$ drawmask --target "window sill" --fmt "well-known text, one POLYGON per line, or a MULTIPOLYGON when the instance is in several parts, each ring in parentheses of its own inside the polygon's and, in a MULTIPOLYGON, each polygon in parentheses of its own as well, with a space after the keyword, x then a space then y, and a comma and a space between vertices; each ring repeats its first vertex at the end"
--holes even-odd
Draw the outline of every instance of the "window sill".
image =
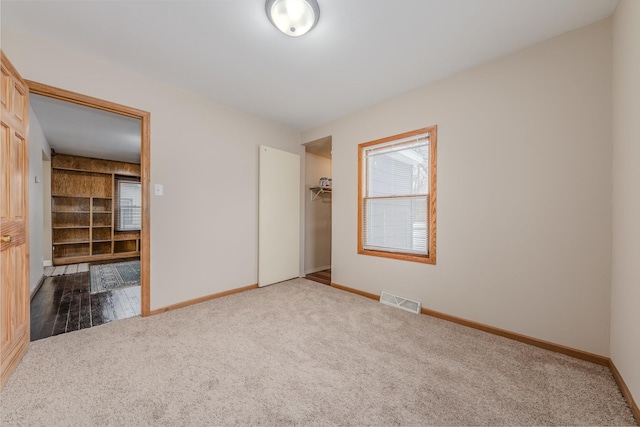
POLYGON ((391 252, 378 251, 366 250, 361 248, 358 250, 358 254, 382 257, 401 260, 436 265, 436 259, 435 254, 424 256, 420 255, 399 253, 391 252))

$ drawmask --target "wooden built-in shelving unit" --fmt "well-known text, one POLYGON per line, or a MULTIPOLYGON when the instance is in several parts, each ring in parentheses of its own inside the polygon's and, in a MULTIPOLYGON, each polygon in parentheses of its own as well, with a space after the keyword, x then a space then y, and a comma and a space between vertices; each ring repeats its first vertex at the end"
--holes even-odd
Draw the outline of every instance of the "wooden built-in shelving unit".
POLYGON ((114 184, 116 176, 140 177, 140 165, 128 163, 57 154, 52 159, 52 221, 53 261, 54 265, 140 256, 140 231, 117 232, 114 228, 114 184))

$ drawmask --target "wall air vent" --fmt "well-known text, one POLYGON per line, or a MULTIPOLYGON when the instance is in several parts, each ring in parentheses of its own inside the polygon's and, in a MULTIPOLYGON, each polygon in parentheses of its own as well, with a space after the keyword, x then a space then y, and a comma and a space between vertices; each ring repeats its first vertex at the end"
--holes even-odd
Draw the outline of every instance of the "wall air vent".
POLYGON ((417 314, 421 313, 421 304, 420 302, 393 295, 385 292, 382 292, 380 296, 380 302, 383 304, 395 307, 417 314))

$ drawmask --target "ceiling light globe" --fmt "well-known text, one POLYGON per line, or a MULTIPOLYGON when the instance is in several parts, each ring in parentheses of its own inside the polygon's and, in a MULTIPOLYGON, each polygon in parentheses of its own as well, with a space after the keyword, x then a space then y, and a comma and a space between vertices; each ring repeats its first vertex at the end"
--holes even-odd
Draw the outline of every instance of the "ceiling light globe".
POLYGON ((266 0, 266 12, 269 19, 275 27, 288 36, 297 37, 303 35, 309 31, 317 24, 319 17, 319 7, 316 0, 266 0))

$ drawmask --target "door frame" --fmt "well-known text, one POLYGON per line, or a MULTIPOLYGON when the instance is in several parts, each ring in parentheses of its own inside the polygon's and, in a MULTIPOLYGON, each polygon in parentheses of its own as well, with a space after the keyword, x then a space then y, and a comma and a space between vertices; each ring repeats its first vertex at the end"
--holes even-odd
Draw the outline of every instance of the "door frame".
POLYGON ((141 316, 146 317, 151 314, 150 305, 150 113, 145 111, 55 87, 25 79, 30 93, 45 96, 126 116, 141 120, 141 144, 140 148, 141 160, 142 216, 140 257, 141 261, 141 316))
MULTIPOLYGON (((323 145, 327 143, 332 147, 332 134, 323 137, 301 143, 302 151, 301 157, 304 156, 304 160, 300 162, 302 166, 301 175, 301 192, 302 196, 301 211, 301 244, 300 277, 304 277, 307 275, 306 260, 307 236, 306 237, 307 215, 307 201, 309 197, 309 185, 306 180, 307 168, 307 161, 306 154, 308 153, 323 157, 320 153, 309 151, 309 145, 319 144, 323 145)), ((330 219, 331 223, 330 248, 331 254, 329 268, 333 270, 333 201, 331 205, 330 219)), ((333 171, 333 154, 330 158, 332 171, 333 171)))

